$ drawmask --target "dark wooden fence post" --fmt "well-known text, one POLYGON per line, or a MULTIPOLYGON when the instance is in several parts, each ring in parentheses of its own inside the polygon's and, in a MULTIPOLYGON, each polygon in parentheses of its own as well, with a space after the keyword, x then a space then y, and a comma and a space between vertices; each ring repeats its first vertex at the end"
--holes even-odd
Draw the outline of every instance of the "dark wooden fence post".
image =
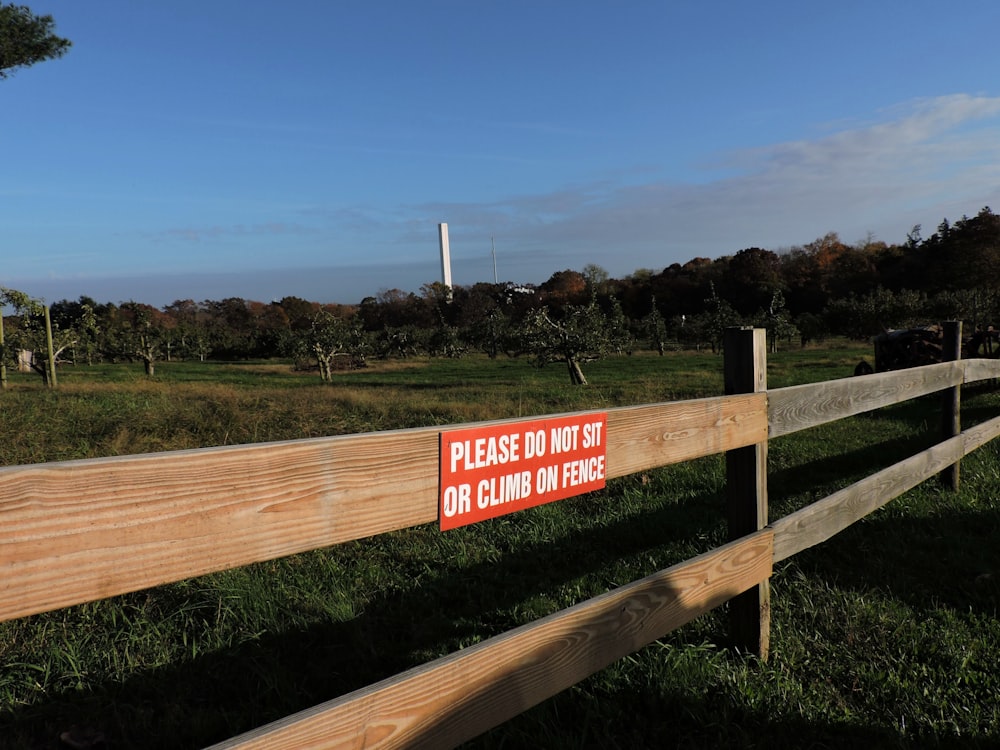
MULTIPOLYGON (((944 390, 942 398, 942 435, 945 440, 961 433, 960 407, 961 397, 961 385, 944 390)), ((949 321, 944 323, 942 353, 942 361, 958 361, 961 357, 962 321, 949 321)), ((960 485, 960 463, 956 462, 944 470, 941 474, 942 482, 953 490, 958 492, 960 485)))
MULTIPOLYGON (((767 441, 726 452, 726 487, 729 538, 733 540, 763 528, 768 522, 767 463, 767 441)), ((766 330, 750 328, 727 328, 724 337, 724 374, 726 395, 766 391, 766 330)), ((730 601, 730 633, 734 648, 752 652, 766 660, 769 652, 770 602, 769 582, 765 581, 730 601)))

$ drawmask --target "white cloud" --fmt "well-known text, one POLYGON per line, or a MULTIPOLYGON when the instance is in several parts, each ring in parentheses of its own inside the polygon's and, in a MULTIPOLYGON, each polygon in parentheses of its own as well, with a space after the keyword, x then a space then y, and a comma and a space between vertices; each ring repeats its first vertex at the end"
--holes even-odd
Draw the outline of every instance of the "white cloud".
MULTIPOLYGON (((154 240, 213 245, 213 257, 220 254, 219 241, 239 240, 241 274, 203 275, 199 293, 208 298, 291 294, 328 301, 354 301, 388 286, 414 291, 438 277, 436 223, 449 222, 456 284, 492 279, 490 236, 495 235, 501 278, 519 282, 540 282, 556 271, 597 262, 617 277, 641 268, 657 269, 698 256, 717 257, 751 246, 779 249, 808 242, 834 230, 850 243, 871 234, 887 242, 902 242, 912 225, 937 226, 941 219, 976 213, 985 204, 1000 209, 1000 98, 957 95, 912 102, 881 112, 868 123, 840 123, 820 136, 721 154, 698 184, 640 179, 644 174, 625 164, 620 172, 542 193, 513 195, 499 200, 420 203, 390 207, 367 205, 298 209, 288 217, 254 223, 181 227, 155 235, 154 240), (296 269, 290 253, 261 252, 253 263, 247 247, 272 247, 267 239, 298 236, 319 251, 298 250, 296 269), (280 276, 264 267, 279 262, 289 275, 280 276), (301 268, 329 264, 338 268, 301 268)), ((73 297, 88 291, 68 288, 61 296, 73 297)), ((178 282, 176 296, 194 295, 178 282)), ((198 279, 191 277, 176 281, 194 284, 198 279)), ((111 287, 98 288, 114 299, 111 287)), ((138 290, 117 296, 138 296, 138 290)))
POLYGON ((879 121, 844 127, 816 139, 793 141, 726 154, 715 164, 731 176, 697 185, 656 182, 627 185, 599 182, 567 187, 546 194, 518 196, 486 205, 469 203, 435 204, 434 209, 454 226, 487 233, 491 226, 504 226, 508 243, 540 250, 561 247, 578 255, 577 265, 598 261, 619 275, 631 271, 622 264, 644 259, 641 265, 655 268, 703 254, 713 258, 753 245, 774 248, 805 243, 830 231, 838 231, 850 242, 871 232, 888 242, 902 242, 913 223, 935 223, 953 212, 973 213, 1000 195, 1000 98, 956 95, 918 101, 883 112, 879 121))

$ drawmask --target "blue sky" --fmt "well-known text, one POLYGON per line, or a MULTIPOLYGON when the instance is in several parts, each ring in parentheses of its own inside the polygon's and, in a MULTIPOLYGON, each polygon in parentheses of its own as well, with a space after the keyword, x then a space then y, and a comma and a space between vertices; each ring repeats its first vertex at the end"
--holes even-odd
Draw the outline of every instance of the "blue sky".
POLYGON ((66 57, 19 71, 0 85, 0 284, 52 301, 88 295, 100 301, 246 298, 265 301, 291 295, 318 301, 352 303, 390 287, 412 292, 439 278, 437 223, 449 223, 454 284, 494 280, 490 236, 494 236, 499 280, 541 283, 555 271, 597 263, 616 277, 701 256, 715 258, 754 246, 778 251, 837 231, 850 244, 868 237, 899 243, 916 223, 929 235, 941 220, 1000 206, 1000 4, 992 0, 843 0, 837 4, 776 1, 544 2, 271 0, 18 0, 56 19, 56 31, 75 44, 66 57))

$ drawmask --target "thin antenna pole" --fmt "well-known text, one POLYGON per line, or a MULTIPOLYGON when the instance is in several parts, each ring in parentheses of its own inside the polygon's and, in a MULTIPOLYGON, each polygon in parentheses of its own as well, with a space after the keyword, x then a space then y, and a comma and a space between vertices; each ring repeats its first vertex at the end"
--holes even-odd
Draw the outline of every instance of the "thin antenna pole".
POLYGON ((494 282, 496 286, 498 283, 497 267, 496 258, 494 237, 491 233, 491 249, 493 262, 494 274, 494 282))

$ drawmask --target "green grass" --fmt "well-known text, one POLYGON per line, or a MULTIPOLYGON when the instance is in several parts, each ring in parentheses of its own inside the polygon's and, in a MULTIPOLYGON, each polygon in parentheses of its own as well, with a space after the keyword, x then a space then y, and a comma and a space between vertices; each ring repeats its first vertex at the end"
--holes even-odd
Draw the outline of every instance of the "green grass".
MULTIPOLYGON (((0 747, 49 748, 70 725, 100 729, 115 748, 190 748, 204 746, 487 638, 703 552, 723 542, 724 466, 719 456, 610 481, 606 490, 442 534, 426 526, 0 624, 0 747)), ((772 656, 767 663, 726 649, 725 608, 712 612, 468 744, 474 748, 805 747, 992 747, 1000 744, 1000 626, 997 619, 1000 559, 1000 457, 990 444, 962 462, 962 490, 955 495, 927 482, 826 543, 779 564, 772 580, 772 656)), ((541 414, 721 394, 722 359, 714 355, 690 353, 612 359, 587 366, 588 388, 572 388, 562 367, 534 370, 521 360, 396 361, 338 375, 333 386, 279 364, 163 363, 150 383, 137 367, 105 366, 64 371, 56 393, 18 376, 0 399, 0 464, 15 464, 541 414)), ((938 400, 927 398, 771 441, 769 459, 772 518, 785 514, 923 448, 936 438, 938 400)), ((771 387, 848 376, 867 348, 839 343, 769 356, 771 387)), ((979 387, 963 395, 964 424, 1000 414, 1000 396, 979 387)))

